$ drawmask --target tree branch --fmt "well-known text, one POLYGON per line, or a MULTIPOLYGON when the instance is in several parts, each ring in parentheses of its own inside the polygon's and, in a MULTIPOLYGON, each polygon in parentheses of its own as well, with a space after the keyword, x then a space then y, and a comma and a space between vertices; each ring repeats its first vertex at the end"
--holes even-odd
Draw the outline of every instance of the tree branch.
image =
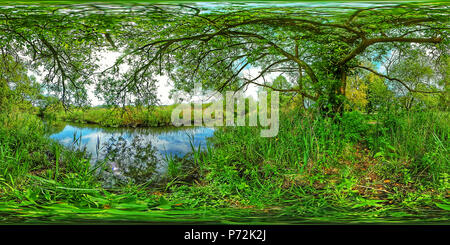
POLYGON ((398 42, 419 43, 439 43, 442 41, 442 37, 426 38, 415 38, 395 37, 384 37, 386 38, 381 38, 363 39, 363 40, 358 47, 357 47, 349 54, 340 61, 338 62, 337 66, 343 65, 361 53, 368 47, 376 43, 393 42, 398 42))
POLYGON ((424 91, 416 90, 411 88, 404 82, 399 79, 390 77, 386 75, 380 73, 370 68, 362 66, 357 66, 354 68, 357 68, 364 69, 373 73, 378 76, 385 78, 389 80, 398 82, 404 86, 409 92, 422 93, 442 93, 442 91, 424 91))

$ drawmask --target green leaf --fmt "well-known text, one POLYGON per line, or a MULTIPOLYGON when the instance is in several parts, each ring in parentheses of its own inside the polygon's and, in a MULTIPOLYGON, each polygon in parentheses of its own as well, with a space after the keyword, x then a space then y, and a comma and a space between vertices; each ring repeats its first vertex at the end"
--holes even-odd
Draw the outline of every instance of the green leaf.
POLYGON ((158 204, 157 208, 162 209, 171 209, 172 207, 168 201, 162 196, 161 195, 159 202, 159 206, 158 204))
POLYGON ((449 211, 450 211, 450 206, 449 204, 439 203, 435 203, 436 206, 444 210, 449 211))

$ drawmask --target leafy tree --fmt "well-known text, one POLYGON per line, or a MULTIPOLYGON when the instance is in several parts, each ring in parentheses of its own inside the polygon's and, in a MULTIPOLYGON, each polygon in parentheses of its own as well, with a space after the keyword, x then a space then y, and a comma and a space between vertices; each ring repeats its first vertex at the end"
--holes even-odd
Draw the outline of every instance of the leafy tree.
POLYGON ((87 104, 87 87, 94 82, 93 75, 98 66, 97 62, 99 58, 96 52, 109 46, 107 29, 114 28, 114 21, 121 16, 108 17, 108 13, 102 14, 102 7, 83 9, 71 8, 67 6, 28 6, 9 8, 1 8, 0 13, 0 46, 3 52, 27 65, 27 69, 32 69, 43 76, 43 83, 48 91, 57 95, 65 105, 73 104, 80 105, 87 104))
POLYGON ((389 90, 384 80, 380 77, 372 73, 368 73, 364 79, 366 84, 368 88, 367 93, 367 101, 368 99, 367 108, 367 112, 370 113, 377 110, 381 110, 381 111, 389 109, 394 103, 395 99, 395 95, 393 91, 389 90))
POLYGON ((289 5, 227 4, 220 7, 198 4, 157 4, 130 6, 124 5, 113 10, 104 5, 86 5, 76 11, 66 6, 29 7, 22 9, 0 9, 0 44, 10 50, 20 51, 31 58, 33 67, 41 66, 46 69, 45 84, 49 89, 58 93, 64 104, 72 103, 82 104, 87 102, 86 88, 97 81, 97 94, 113 104, 155 104, 155 75, 168 74, 177 90, 192 91, 195 82, 201 82, 205 88, 218 90, 231 89, 236 90, 250 84, 269 86, 256 81, 275 70, 289 77, 290 87, 276 90, 284 92, 293 92, 312 103, 325 113, 335 114, 342 111, 348 79, 358 70, 364 70, 402 86, 412 93, 422 92, 431 93, 441 92, 425 87, 408 87, 408 81, 374 70, 361 64, 384 62, 396 49, 404 55, 412 50, 429 50, 435 61, 442 62, 448 54, 448 16, 449 10, 445 4, 431 3, 412 3, 378 4, 374 3, 363 7, 356 5, 343 7, 317 6, 312 7, 289 5), (114 65, 97 76, 97 53, 108 48, 124 53, 114 65), (254 77, 244 76, 245 70, 250 67, 260 67, 260 73, 254 77))
POLYGON ((0 111, 3 112, 11 113, 18 110, 32 111, 33 107, 33 103, 36 103, 40 92, 40 85, 27 75, 27 71, 21 63, 10 56, 4 53, 0 55, 0 111))
POLYGON ((347 107, 350 109, 354 108, 360 111, 364 111, 366 107, 369 102, 367 97, 368 87, 367 83, 362 79, 358 76, 353 76, 348 78, 348 80, 345 93, 348 101, 347 107))
POLYGON ((57 97, 51 96, 47 96, 41 95, 37 104, 39 108, 39 114, 41 115, 45 115, 46 117, 53 118, 55 117, 55 114, 63 110, 64 108, 63 104, 62 103, 57 97))
MULTIPOLYGON (((280 75, 279 74, 272 82, 268 82, 264 85, 266 86, 261 86, 260 89, 266 91, 268 100, 271 100, 271 94, 270 92, 275 90, 286 90, 291 89, 291 84, 284 76, 280 75)), ((281 95, 279 98, 280 105, 283 106, 290 102, 292 99, 296 94, 293 92, 289 92, 281 95)))
MULTIPOLYGON (((221 90, 241 88, 248 84, 265 85, 255 81, 273 71, 280 71, 296 78, 290 89, 279 89, 285 92, 296 92, 303 97, 316 102, 319 108, 326 112, 341 112, 347 83, 347 77, 360 68, 405 86, 411 92, 428 92, 410 88, 400 79, 389 77, 367 67, 361 66, 364 61, 384 60, 391 50, 400 49, 406 51, 417 47, 431 50, 439 57, 445 54, 447 45, 448 9, 438 5, 431 7, 427 4, 415 5, 399 4, 390 6, 383 5, 366 8, 350 7, 347 11, 316 8, 265 7, 252 9, 233 7, 218 11, 211 10, 206 11, 198 7, 189 6, 192 12, 177 16, 171 16, 170 21, 162 25, 154 24, 152 35, 145 35, 141 32, 127 35, 133 39, 124 57, 133 57, 134 61, 130 83, 136 83, 151 74, 166 72, 174 82, 176 89, 188 90, 193 88, 193 82, 201 81, 205 87, 221 90), (243 71, 250 66, 261 67, 261 71, 256 77, 250 78, 244 76, 243 71)), ((136 29, 150 29, 148 22, 136 22, 136 29)))
POLYGON ((432 55, 417 49, 413 49, 404 53, 394 54, 392 59, 388 62, 387 73, 390 75, 400 79, 406 83, 407 87, 415 90, 430 91, 429 93, 414 93, 410 91, 404 86, 394 86, 399 84, 393 84, 392 88, 400 98, 399 99, 402 105, 407 111, 415 107, 422 108, 426 107, 431 108, 436 108, 438 104, 439 94, 437 93, 432 93, 431 91, 438 91, 443 88, 442 75, 438 65, 432 58, 432 55))
POLYGON ((450 79, 450 57, 447 56, 445 61, 441 63, 440 62, 439 69, 441 71, 442 77, 441 81, 439 83, 443 88, 444 92, 439 95, 439 99, 438 106, 439 109, 444 111, 448 111, 450 107, 450 97, 449 99, 450 91, 450 87, 449 83, 450 79))

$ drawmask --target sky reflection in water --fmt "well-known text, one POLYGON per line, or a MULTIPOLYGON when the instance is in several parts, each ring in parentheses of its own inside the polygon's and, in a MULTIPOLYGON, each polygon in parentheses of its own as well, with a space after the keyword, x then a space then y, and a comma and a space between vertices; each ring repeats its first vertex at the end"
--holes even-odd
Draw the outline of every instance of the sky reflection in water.
MULTIPOLYGON (((84 125, 68 124, 60 131, 50 135, 51 138, 56 140, 65 146, 70 147, 85 148, 87 152, 91 154, 93 162, 103 159, 105 156, 103 148, 111 139, 117 140, 120 136, 127 141, 130 145, 138 135, 142 140, 138 141, 141 146, 147 146, 151 145, 156 151, 156 157, 160 159, 160 163, 157 167, 157 172, 164 173, 168 165, 164 162, 165 155, 169 155, 181 157, 192 151, 190 142, 193 137, 193 144, 196 149, 200 146, 201 149, 205 149, 207 145, 207 138, 213 136, 214 128, 199 127, 193 128, 180 127, 180 128, 171 127, 159 128, 104 128, 91 125, 84 125), (79 139, 78 143, 74 145, 74 139, 79 139), (101 147, 97 151, 97 146, 101 147)), ((112 165, 113 171, 115 166, 112 165)))
POLYGON ((71 146, 75 137, 81 137, 81 144, 86 147, 87 151, 95 156, 96 150, 97 140, 100 140, 100 144, 106 142, 112 137, 117 137, 121 136, 130 142, 137 134, 151 141, 151 143, 162 155, 169 154, 181 157, 191 151, 189 136, 194 136, 194 145, 196 148, 200 145, 203 150, 206 146, 206 139, 213 135, 214 129, 212 128, 201 127, 195 128, 171 128, 167 130, 161 130, 150 128, 126 128, 128 129, 121 128, 104 130, 106 128, 96 127, 86 127, 70 125, 66 125, 64 129, 60 132, 52 134, 50 138, 55 139, 66 146, 71 146))

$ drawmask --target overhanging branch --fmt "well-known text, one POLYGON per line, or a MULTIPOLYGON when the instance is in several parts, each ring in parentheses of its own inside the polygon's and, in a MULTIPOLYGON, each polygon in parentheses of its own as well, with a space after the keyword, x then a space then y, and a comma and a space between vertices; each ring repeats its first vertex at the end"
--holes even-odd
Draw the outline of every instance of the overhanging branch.
POLYGON ((363 40, 358 47, 357 47, 349 54, 340 61, 337 65, 343 65, 361 53, 368 47, 376 43, 395 42, 419 43, 439 43, 442 41, 442 37, 424 38, 415 38, 395 37, 383 37, 385 38, 381 38, 363 39, 363 40))
POLYGON ((355 68, 365 69, 365 70, 369 71, 378 76, 385 78, 389 80, 398 82, 404 86, 409 92, 422 93, 442 93, 442 91, 424 91, 416 90, 411 88, 404 82, 399 79, 390 77, 384 74, 382 74, 370 68, 362 66, 356 66, 355 68))

